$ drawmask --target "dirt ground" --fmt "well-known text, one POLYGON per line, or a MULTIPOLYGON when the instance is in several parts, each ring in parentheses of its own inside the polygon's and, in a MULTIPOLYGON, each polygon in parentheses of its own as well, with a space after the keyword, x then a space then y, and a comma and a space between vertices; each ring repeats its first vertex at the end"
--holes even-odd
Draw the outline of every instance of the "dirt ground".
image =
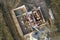
POLYGON ((56 33, 56 34, 53 39, 54 40, 60 40, 60 33, 56 33))

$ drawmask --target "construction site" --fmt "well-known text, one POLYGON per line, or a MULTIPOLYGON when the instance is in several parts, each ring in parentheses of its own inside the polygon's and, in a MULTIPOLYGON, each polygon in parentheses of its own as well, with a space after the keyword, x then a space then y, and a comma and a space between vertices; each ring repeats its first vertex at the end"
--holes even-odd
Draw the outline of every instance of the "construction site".
POLYGON ((4 4, 4 5, 1 5, 2 9, 3 10, 2 13, 3 13, 3 18, 4 18, 4 20, 5 20, 6 24, 9 27, 9 29, 14 39, 14 40, 56 40, 54 38, 55 35, 56 35, 56 31, 57 31, 57 29, 55 25, 55 17, 54 17, 54 14, 51 8, 50 8, 46 4, 45 0, 40 0, 40 1, 39 0, 32 0, 32 3, 29 0, 24 1, 25 3, 24 4, 20 2, 19 3, 16 3, 16 5, 15 6, 12 4, 12 5, 9 5, 9 3, 8 2, 2 0, 1 2, 2 2, 2 4, 4 4), (28 3, 26 4, 26 3, 28 3), (13 7, 12 6, 13 5, 13 7), (5 3, 4 2, 5 2, 5 3), (8 3, 8 4, 7 4, 8 3), (21 4, 20 4, 21 3, 21 4), (9 5, 9 6, 8 5, 9 5), (9 11, 8 11, 9 10, 9 11))
POLYGON ((54 32, 55 31, 52 25, 54 23, 54 16, 53 15, 51 9, 47 9, 45 4, 44 4, 44 1, 43 0, 41 6, 44 6, 45 5, 45 8, 43 7, 43 9, 39 6, 38 7, 32 6, 33 8, 29 11, 27 10, 25 5, 23 5, 12 10, 11 9, 12 12, 11 15, 13 19, 18 31, 21 32, 22 35, 23 35, 26 40, 52 40, 51 36, 52 36, 51 33, 54 34, 54 32), (42 5, 43 3, 44 5, 42 5), (18 30, 18 29, 20 29, 18 30), (19 30, 20 30, 20 31, 19 30))

